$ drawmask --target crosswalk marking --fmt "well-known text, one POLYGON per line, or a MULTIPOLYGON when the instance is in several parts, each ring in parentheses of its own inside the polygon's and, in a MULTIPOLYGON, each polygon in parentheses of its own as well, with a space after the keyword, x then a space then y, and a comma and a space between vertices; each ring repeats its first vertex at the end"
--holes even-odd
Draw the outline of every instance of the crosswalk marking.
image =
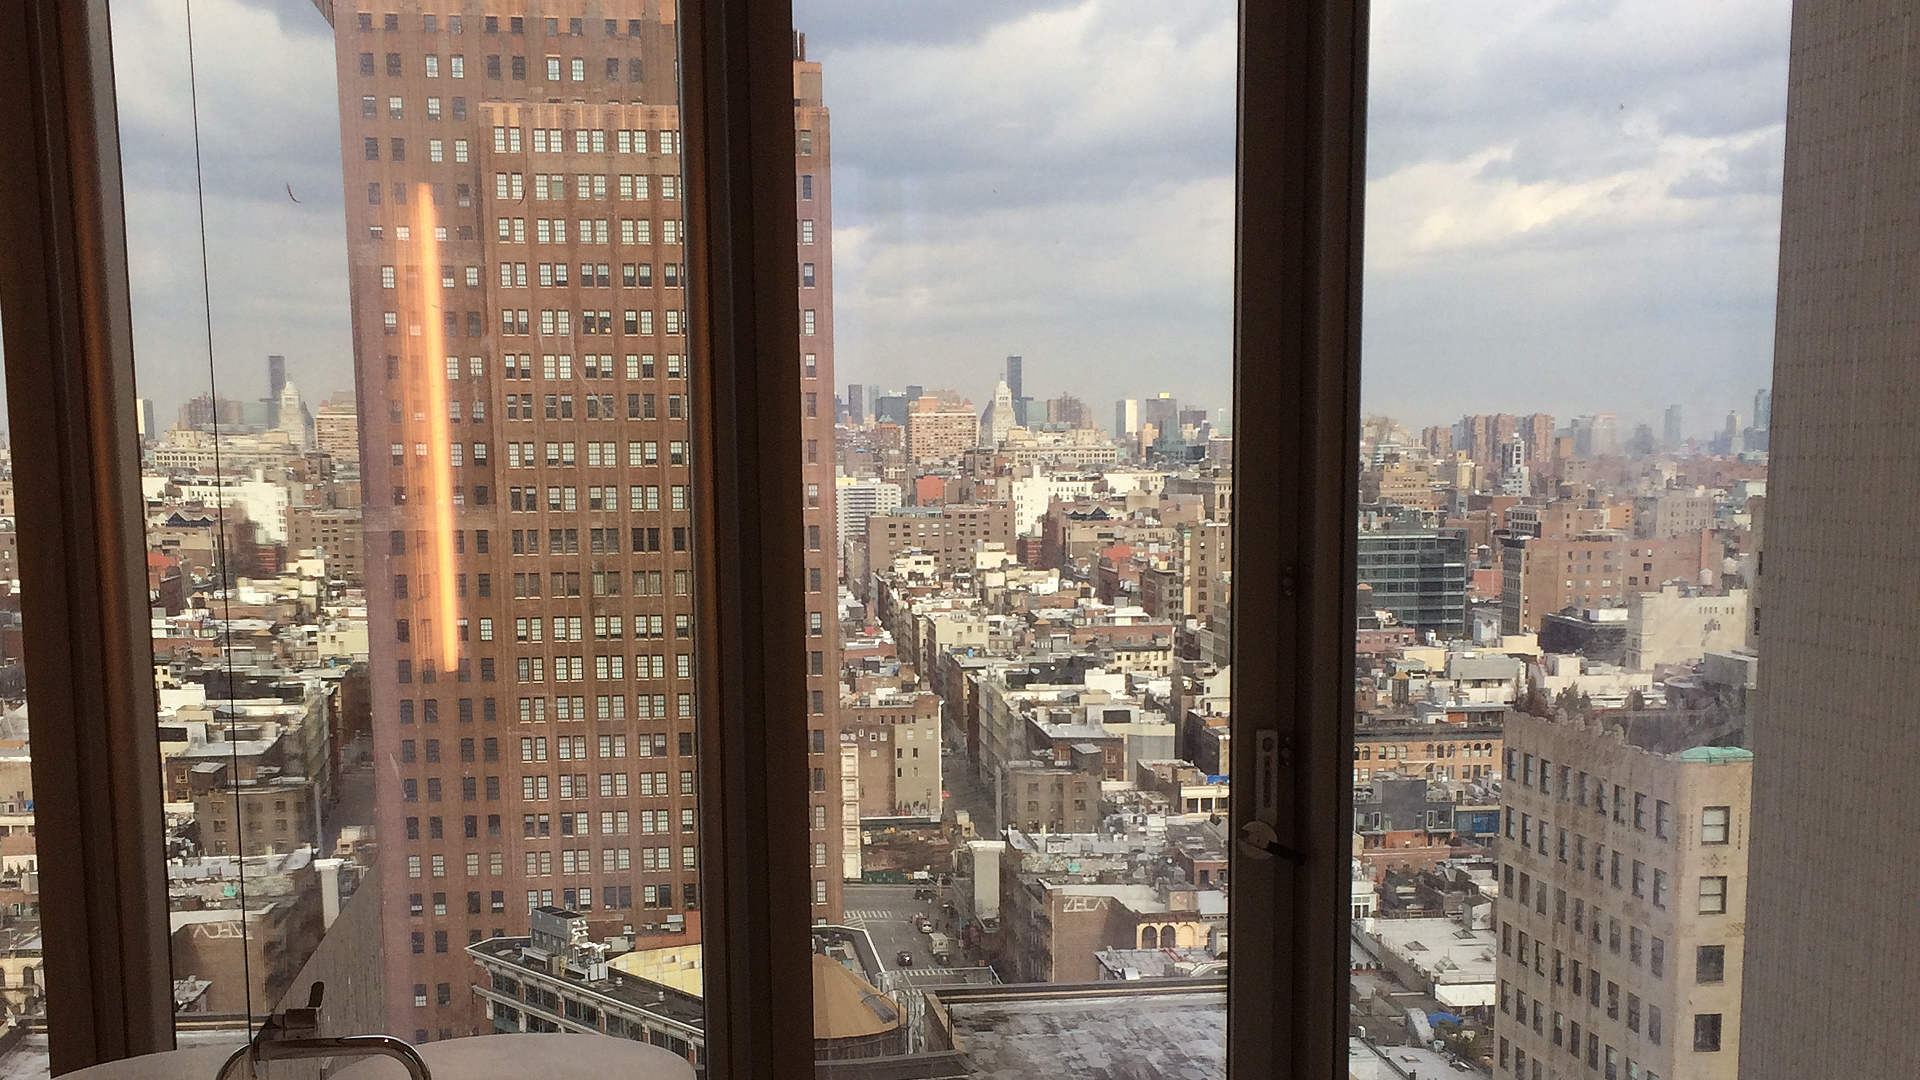
POLYGON ((846 920, 880 920, 892 917, 903 917, 885 910, 861 909, 849 909, 844 912, 846 920))

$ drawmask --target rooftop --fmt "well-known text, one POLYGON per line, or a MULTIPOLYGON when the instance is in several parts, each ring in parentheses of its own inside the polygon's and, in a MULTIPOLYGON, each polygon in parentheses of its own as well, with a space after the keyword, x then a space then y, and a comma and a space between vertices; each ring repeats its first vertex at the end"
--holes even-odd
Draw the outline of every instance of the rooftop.
MULTIPOLYGON (((569 989, 601 996, 629 1009, 646 1012, 700 1030, 704 1022, 704 1006, 701 999, 619 971, 610 967, 607 979, 590 983, 575 976, 566 977, 563 981, 569 989)), ((532 941, 527 937, 500 937, 467 946, 468 952, 483 962, 503 965, 528 977, 553 981, 542 966, 529 963, 522 958, 520 950, 532 941)))
POLYGON ((957 989, 934 994, 946 1008, 972 1076, 1005 1080, 1025 1080, 1046 1076, 1100 1077, 1104 1080, 1224 1080, 1226 999, 1223 980, 1183 980, 1178 988, 1164 982, 957 989))

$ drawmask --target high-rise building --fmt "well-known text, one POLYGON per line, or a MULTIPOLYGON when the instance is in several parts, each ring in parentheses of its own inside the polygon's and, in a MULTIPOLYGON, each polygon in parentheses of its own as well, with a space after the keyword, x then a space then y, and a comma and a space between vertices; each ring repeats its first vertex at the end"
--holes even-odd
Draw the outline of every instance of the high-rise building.
POLYGON ((1496 1061, 1524 1076, 1532 1065, 1574 1074, 1729 1080, 1739 1074, 1739 1040, 1753 755, 1742 749, 1703 744, 1682 716, 1642 718, 1629 728, 1508 713, 1503 731, 1505 775, 1499 855, 1496 1061))
MULTIPOLYGON (((374 748, 389 1029, 424 1041, 480 1032, 467 943, 527 931, 530 908, 555 905, 581 912, 594 935, 695 943, 700 933, 688 408, 689 350, 673 9, 627 0, 511 5, 486 0, 455 14, 336 14, 335 27, 363 468, 374 748)), ((834 528, 829 137, 819 72, 796 39, 795 97, 804 405, 808 607, 815 651, 808 722, 814 747, 837 748, 837 628, 832 545, 816 540, 834 528)), ((810 840, 824 852, 842 847, 839 783, 813 785, 810 840)), ((813 860, 815 916, 838 921, 839 858, 813 860)), ((813 767, 838 776, 824 752, 813 767)))
POLYGON ((1006 441, 1011 430, 1017 425, 1015 420, 1017 399, 1006 381, 1001 381, 996 387, 993 399, 982 415, 980 423, 980 445, 991 448, 996 448, 1006 441))
POLYGON ((838 477, 836 481, 837 537, 841 544, 866 535, 869 517, 888 514, 903 506, 903 493, 900 485, 875 478, 838 477))
POLYGON ((267 359, 268 400, 277 402, 287 381, 285 356, 277 354, 268 354, 267 359))
POLYGON ((1155 397, 1144 399, 1140 402, 1139 421, 1141 425, 1152 425, 1162 435, 1179 433, 1179 403, 1171 394, 1163 393, 1155 397))
POLYGON ((1046 420, 1049 425, 1055 425, 1069 429, 1085 429, 1094 427, 1092 411, 1083 401, 1070 394, 1064 394, 1057 398, 1046 401, 1046 420))
POLYGON ((350 397, 343 401, 329 401, 322 404, 314 419, 315 444, 318 449, 330 455, 338 461, 359 461, 359 415, 350 397))
POLYGON ((1678 403, 1666 407, 1663 419, 1663 430, 1664 448, 1670 451, 1679 449, 1684 441, 1683 426, 1683 409, 1678 403))
POLYGON ((1023 357, 1018 355, 1009 355, 1006 360, 1005 382, 1011 394, 1013 426, 1028 427, 1029 423, 1028 409, 1031 400, 1024 395, 1023 366, 1023 357))
POLYGON ((853 425, 864 424, 866 420, 864 391, 864 385, 857 383, 850 383, 847 387, 846 405, 849 423, 853 425))
POLYGON ((874 423, 890 423, 904 426, 908 423, 910 399, 903 394, 881 394, 877 386, 870 388, 874 423))
POLYGON ((1556 470, 1554 461, 1556 443, 1555 420, 1550 414, 1535 413, 1519 417, 1517 424, 1517 437, 1526 444, 1526 455, 1530 470, 1533 474, 1551 474, 1556 470))
POLYGON ((802 470, 806 493, 806 605, 809 628, 808 723, 814 775, 828 777, 824 791, 819 783, 809 784, 809 838, 812 912, 816 922, 838 923, 841 917, 843 879, 861 877, 857 785, 850 791, 836 780, 858 768, 851 758, 857 751, 842 746, 838 727, 840 651, 837 544, 822 543, 823 534, 837 534, 835 424, 832 408, 819 409, 816 394, 830 396, 834 380, 833 293, 830 113, 824 102, 822 65, 807 59, 805 34, 794 34, 795 119, 801 259, 802 350, 806 355, 802 416, 802 470))
POLYGON ((909 458, 918 464, 956 459, 966 451, 980 446, 981 420, 974 412, 972 402, 925 394, 909 400, 907 419, 907 450, 909 458))
POLYGON ((1140 423, 1140 399, 1118 399, 1116 403, 1113 434, 1116 439, 1123 439, 1138 432, 1140 423))
POLYGON ((1361 532, 1358 539, 1358 580, 1372 589, 1373 607, 1392 611, 1401 623, 1425 631, 1455 635, 1465 634, 1467 623, 1467 585, 1469 576, 1466 531, 1461 529, 1447 528, 1424 531, 1361 532))
POLYGON ((1758 431, 1769 431, 1771 406, 1771 389, 1763 388, 1755 392, 1752 422, 1751 426, 1758 431))

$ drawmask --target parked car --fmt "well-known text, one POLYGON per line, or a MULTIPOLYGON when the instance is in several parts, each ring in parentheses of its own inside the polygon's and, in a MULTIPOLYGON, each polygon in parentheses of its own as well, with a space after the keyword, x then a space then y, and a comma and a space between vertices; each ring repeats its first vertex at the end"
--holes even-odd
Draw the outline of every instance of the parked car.
POLYGON ((897 965, 902 968, 910 968, 913 964, 913 956, 911 952, 903 950, 898 953, 896 957, 897 965))
POLYGON ((920 932, 925 933, 932 933, 934 929, 934 923, 929 917, 922 915, 916 917, 915 922, 916 929, 920 932))

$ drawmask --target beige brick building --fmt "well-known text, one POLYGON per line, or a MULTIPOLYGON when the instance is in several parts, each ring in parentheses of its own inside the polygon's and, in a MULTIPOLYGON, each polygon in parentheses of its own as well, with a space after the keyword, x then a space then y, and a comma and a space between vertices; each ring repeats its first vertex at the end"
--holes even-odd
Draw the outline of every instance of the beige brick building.
POLYGON ((905 509, 888 514, 876 514, 869 517, 867 533, 871 566, 890 567, 897 556, 917 549, 938 556, 940 572, 949 573, 972 567, 974 553, 994 544, 1006 551, 1014 551, 1015 531, 1012 506, 1006 503, 965 503, 940 506, 936 514, 924 509, 905 509))
POLYGON ((1745 750, 1691 745, 1683 731, 1658 725, 1636 729, 1633 743, 1601 724, 1562 723, 1515 713, 1507 717, 1497 919, 1501 950, 1497 958, 1496 1075, 1539 1080, 1575 1076, 1643 1080, 1732 1080, 1738 1073, 1752 755, 1745 750))
POLYGON ((846 700, 841 710, 843 744, 856 747, 859 758, 859 818, 913 817, 939 819, 942 809, 942 744, 940 734, 940 698, 930 691, 881 691, 846 700))
POLYGON ((935 462, 960 458, 966 451, 979 446, 979 420, 970 401, 949 401, 933 395, 924 395, 908 405, 907 448, 909 458, 916 463, 935 462))

